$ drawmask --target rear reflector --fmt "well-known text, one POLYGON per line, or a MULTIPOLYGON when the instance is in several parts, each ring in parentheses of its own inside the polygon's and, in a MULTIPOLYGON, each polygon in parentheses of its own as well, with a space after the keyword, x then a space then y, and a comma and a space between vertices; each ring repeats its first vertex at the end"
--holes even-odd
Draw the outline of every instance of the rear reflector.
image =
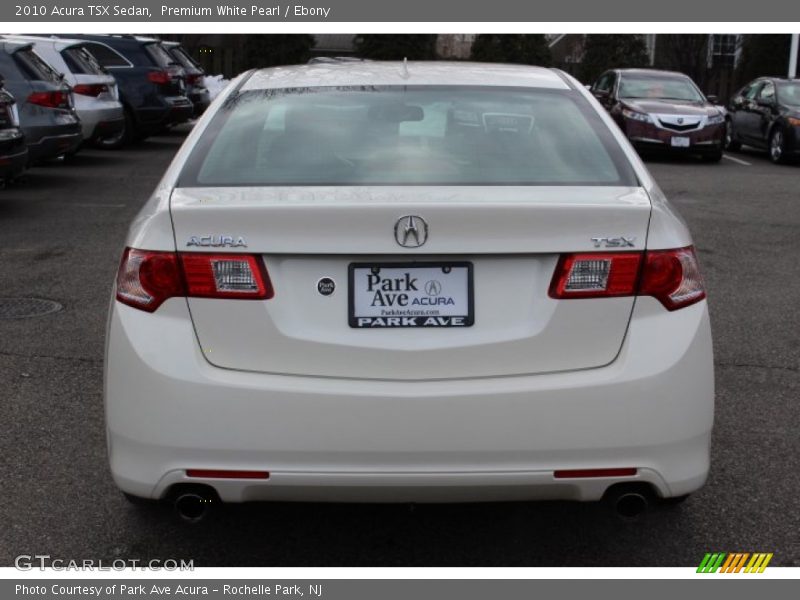
POLYGON ((195 469, 188 469, 186 473, 188 477, 214 479, 269 479, 269 472, 259 471, 229 470, 195 469))
POLYGON ((668 310, 675 310, 695 303, 706 297, 702 278, 693 246, 683 248, 642 252, 594 253, 564 254, 560 258, 549 289, 550 297, 558 299, 612 297, 640 295, 656 297, 668 310))
POLYGON ((608 468, 604 469, 589 469, 567 470, 558 470, 554 472, 554 478, 587 478, 610 477, 615 477, 634 476, 638 473, 636 468, 608 468))
POLYGON ((123 254, 117 277, 116 299, 132 307, 151 312, 155 311, 166 299, 178 296, 237 299, 268 299, 273 297, 274 292, 262 258, 254 255, 189 253, 150 251, 127 248, 123 254))

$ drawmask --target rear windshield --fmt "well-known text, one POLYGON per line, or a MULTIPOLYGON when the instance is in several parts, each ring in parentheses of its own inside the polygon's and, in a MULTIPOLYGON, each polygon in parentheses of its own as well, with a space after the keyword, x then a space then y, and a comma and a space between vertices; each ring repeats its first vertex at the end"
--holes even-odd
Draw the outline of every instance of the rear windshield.
POLYGON ((780 100, 786 104, 800 107, 800 81, 794 82, 778 82, 778 89, 780 100))
POLYGON ((481 87, 388 86, 382 87, 288 89, 247 91, 228 99, 204 133, 187 162, 178 184, 184 187, 224 186, 373 185, 636 185, 634 173, 605 123, 578 92, 515 88, 481 87))
POLYGON ((202 69, 195 60, 187 53, 183 47, 179 46, 169 48, 169 52, 172 57, 186 69, 189 70, 199 71, 202 69))
POLYGON ((18 63, 27 76, 33 80, 44 81, 56 84, 60 84, 62 80, 61 74, 56 71, 47 63, 32 49, 28 48, 15 52, 14 55, 18 63))
POLYGON ((174 57, 173 57, 158 43, 152 43, 145 45, 145 49, 158 67, 167 67, 173 65, 178 64, 174 57))
POLYGON ((105 69, 101 66, 97 59, 83 46, 75 46, 64 49, 61 53, 71 72, 77 74, 102 75, 106 73, 105 69))
POLYGON ((620 80, 619 93, 620 98, 637 99, 641 98, 648 99, 659 99, 678 100, 699 102, 705 100, 690 79, 677 77, 673 78, 636 76, 626 75, 620 80))

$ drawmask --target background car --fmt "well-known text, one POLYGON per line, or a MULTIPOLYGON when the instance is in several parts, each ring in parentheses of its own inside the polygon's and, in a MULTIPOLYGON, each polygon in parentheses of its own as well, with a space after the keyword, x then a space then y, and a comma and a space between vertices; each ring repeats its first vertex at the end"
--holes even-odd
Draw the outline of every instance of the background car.
POLYGON ((4 81, 0 80, 0 184, 4 185, 18 177, 24 170, 28 161, 28 153, 23 132, 19 126, 18 111, 14 97, 4 88, 4 81))
POLYGON ((116 80, 102 67, 85 47, 83 41, 29 36, 7 36, 7 39, 33 44, 37 53, 64 76, 65 81, 71 85, 76 110, 81 121, 84 142, 95 143, 105 138, 116 136, 124 129, 124 113, 122 105, 119 101, 116 80))
POLYGON ((211 502, 265 500, 381 501, 391 502, 609 498, 623 514, 636 513, 652 498, 679 500, 702 486, 708 473, 714 397, 713 356, 705 292, 689 232, 614 123, 577 81, 563 72, 519 65, 377 62, 302 65, 249 72, 235 80, 195 127, 129 231, 118 274, 106 336, 105 400, 111 471, 118 486, 132 498, 171 499, 184 517, 196 520, 211 502))
POLYGON ((210 93, 204 82, 206 73, 203 69, 191 56, 179 42, 169 41, 162 41, 162 45, 170 54, 183 68, 185 72, 185 78, 187 90, 186 94, 193 103, 194 111, 193 117, 200 117, 210 104, 210 93))
POLYGON ((764 77, 756 79, 746 85, 734 95, 729 104, 728 109, 726 144, 730 150, 736 151, 744 144, 768 151, 769 158, 773 163, 792 162, 800 158, 800 80, 764 77))
POLYGON ((590 88, 592 93, 608 111, 635 147, 642 152, 664 152, 697 154, 707 161, 719 161, 722 157, 725 129, 724 109, 714 104, 716 97, 706 97, 689 77, 681 73, 646 69, 613 69, 601 75, 590 88))
POLYGON ((191 118, 194 110, 192 103, 186 96, 182 70, 171 58, 161 46, 159 40, 145 37, 125 35, 73 35, 59 37, 80 39, 85 41, 84 47, 94 56, 98 63, 115 77, 119 90, 119 98, 125 108, 125 127, 119 134, 101 139, 98 144, 106 148, 119 148, 130 142, 143 139, 191 118))
POLYGON ((79 148, 82 141, 81 124, 74 107, 72 91, 61 75, 35 52, 31 43, 21 43, 0 39, 0 72, 4 76, 6 86, 17 101, 20 125, 24 133, 28 150, 29 164, 74 153, 79 148))

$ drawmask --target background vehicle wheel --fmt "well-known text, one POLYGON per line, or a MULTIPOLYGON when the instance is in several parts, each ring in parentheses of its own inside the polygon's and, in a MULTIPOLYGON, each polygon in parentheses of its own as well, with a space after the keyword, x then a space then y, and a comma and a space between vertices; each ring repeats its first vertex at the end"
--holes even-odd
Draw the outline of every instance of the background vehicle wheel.
POLYGON ((715 163, 720 162, 723 156, 721 148, 720 150, 710 153, 702 155, 702 159, 704 162, 715 163))
POLYGON ((724 149, 731 151, 739 151, 741 148, 741 143, 737 140, 733 125, 733 124, 730 120, 726 120, 726 127, 724 145, 724 149))
POLYGON ((784 140, 782 130, 777 126, 772 132, 769 139, 768 151, 771 162, 777 164, 785 163, 784 140))
POLYGON ((125 116, 123 129, 115 135, 109 137, 96 140, 94 144, 97 148, 114 150, 119 149, 125 146, 135 140, 135 123, 129 110, 126 109, 124 114, 125 116))

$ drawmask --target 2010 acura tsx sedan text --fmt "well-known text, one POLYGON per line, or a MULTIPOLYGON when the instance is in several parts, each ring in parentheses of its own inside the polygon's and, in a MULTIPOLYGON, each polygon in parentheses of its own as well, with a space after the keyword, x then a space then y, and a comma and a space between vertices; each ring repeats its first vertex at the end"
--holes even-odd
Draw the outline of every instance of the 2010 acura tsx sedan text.
POLYGON ((234 81, 199 121, 130 229, 115 287, 108 324, 105 395, 110 463, 115 482, 130 499, 175 499, 184 517, 198 518, 209 501, 291 500, 401 502, 615 498, 623 511, 636 512, 646 496, 676 502, 702 486, 708 473, 714 390, 711 336, 704 287, 689 232, 613 121, 585 88, 563 72, 532 67, 461 63, 334 62, 247 72, 234 81))

